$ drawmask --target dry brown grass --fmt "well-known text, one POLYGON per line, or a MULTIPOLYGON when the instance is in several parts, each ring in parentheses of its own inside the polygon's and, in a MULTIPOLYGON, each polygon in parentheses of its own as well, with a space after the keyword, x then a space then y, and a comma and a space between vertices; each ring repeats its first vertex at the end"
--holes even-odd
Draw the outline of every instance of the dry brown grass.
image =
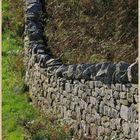
POLYGON ((114 62, 122 60, 132 63, 136 59, 137 55, 137 51, 138 43, 137 44, 138 28, 137 26, 138 22, 138 12, 137 5, 138 1, 133 2, 133 0, 125 1, 121 0, 107 1, 100 0, 102 1, 82 0, 83 1, 75 0, 48 0, 46 4, 46 10, 48 15, 46 18, 46 34, 48 37, 48 42, 54 56, 58 58, 61 54, 64 62, 69 63, 82 63, 89 62, 89 63, 106 61, 107 59, 106 55, 109 53, 114 57, 110 60, 114 62))

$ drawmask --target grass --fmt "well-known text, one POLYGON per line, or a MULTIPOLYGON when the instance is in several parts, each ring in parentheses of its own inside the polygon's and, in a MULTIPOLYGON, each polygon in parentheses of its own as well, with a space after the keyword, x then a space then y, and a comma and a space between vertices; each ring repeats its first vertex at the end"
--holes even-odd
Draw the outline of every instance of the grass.
POLYGON ((19 47, 17 42, 13 39, 11 37, 9 34, 3 34, 3 45, 2 52, 7 55, 2 56, 2 96, 3 94, 2 101, 2 134, 3 140, 25 140, 23 139, 30 140, 42 140, 46 138, 52 140, 52 139, 57 140, 64 140, 69 137, 68 134, 62 125, 58 124, 60 123, 51 122, 52 117, 48 116, 46 117, 39 115, 39 112, 28 102, 27 93, 24 92, 23 67, 23 57, 21 53, 22 49, 23 48, 19 47), (9 55, 10 53, 7 52, 17 52, 17 49, 19 53, 15 55, 9 55))
MULTIPOLYGON (((27 103, 26 94, 23 93, 23 83, 24 83, 21 75, 21 71, 17 71, 13 64, 15 64, 17 60, 17 56, 10 55, 6 55, 2 57, 2 119, 3 125, 2 123, 3 133, 3 139, 8 140, 22 140, 24 137, 24 132, 23 128, 19 125, 19 123, 23 118, 33 119, 33 116, 35 116, 36 112, 32 106, 27 103)), ((3 34, 3 41, 2 46, 3 44, 2 52, 6 52, 5 53, 12 51, 12 52, 16 52, 18 50, 22 50, 15 44, 17 44, 15 40, 11 39, 10 40, 9 34, 3 34)), ((21 66, 22 65, 18 66, 21 67, 21 66)))
POLYGON ((22 7, 24 2, 21 0, 7 0, 3 0, 2 5, 3 22, 2 43, 2 139, 5 140, 41 140, 45 139, 50 140, 64 140, 69 139, 69 133, 67 128, 63 127, 60 123, 52 121, 54 116, 48 115, 49 116, 39 115, 41 114, 37 109, 33 107, 28 97, 29 93, 24 91, 24 79, 25 73, 23 63, 23 39, 22 41, 24 22, 24 15, 22 7))
POLYGON ((3 140, 42 140, 47 138, 49 140, 68 140, 70 136, 69 133, 68 129, 65 129, 64 126, 57 122, 53 121, 53 116, 48 116, 46 117, 42 115, 40 115, 39 111, 32 106, 28 99, 28 93, 24 91, 24 81, 23 77, 24 73, 23 58, 22 51, 22 47, 19 46, 20 43, 15 40, 17 39, 13 39, 11 34, 9 31, 7 34, 3 32, 3 39, 2 46, 3 44, 2 52, 3 56, 2 57, 2 136, 3 140))

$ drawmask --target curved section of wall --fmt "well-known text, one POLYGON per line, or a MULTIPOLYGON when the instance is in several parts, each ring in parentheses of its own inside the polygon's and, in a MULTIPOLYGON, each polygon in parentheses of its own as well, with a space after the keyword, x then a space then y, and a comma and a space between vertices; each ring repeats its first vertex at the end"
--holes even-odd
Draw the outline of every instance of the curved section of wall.
POLYGON ((72 129, 74 129, 74 134, 82 138, 99 139, 109 140, 114 138, 115 139, 123 140, 129 139, 134 140, 138 139, 138 89, 137 85, 138 81, 138 61, 130 65, 127 63, 122 61, 118 63, 114 64, 107 62, 99 64, 77 64, 71 65, 63 64, 60 59, 53 59, 48 50, 47 49, 47 43, 44 36, 44 31, 42 23, 42 19, 43 9, 41 0, 25 0, 25 36, 24 40, 25 52, 26 77, 26 81, 32 94, 31 96, 34 104, 37 106, 45 113, 50 110, 60 118, 69 118, 70 120, 72 129))

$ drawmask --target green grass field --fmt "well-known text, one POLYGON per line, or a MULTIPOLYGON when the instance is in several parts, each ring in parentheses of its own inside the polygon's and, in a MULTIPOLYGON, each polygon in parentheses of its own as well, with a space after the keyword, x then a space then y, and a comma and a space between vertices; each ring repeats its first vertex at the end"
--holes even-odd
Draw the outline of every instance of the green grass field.
POLYGON ((23 80, 21 71, 23 68, 22 63, 21 65, 22 60, 18 58, 21 56, 19 52, 17 55, 13 55, 14 53, 16 54, 21 48, 16 44, 18 44, 15 40, 10 38, 9 34, 3 34, 2 51, 3 56, 2 59, 2 124, 3 122, 2 127, 3 139, 6 140, 23 140, 25 133, 23 127, 20 125, 21 123, 24 119, 29 120, 34 119, 34 116, 36 116, 36 112, 32 106, 27 102, 26 93, 23 92, 23 80), (17 63, 18 61, 20 64, 19 66, 17 63))
POLYGON ((32 106, 31 102, 29 102, 28 92, 24 92, 24 80, 25 72, 23 62, 24 57, 23 54, 23 39, 22 34, 23 36, 24 18, 24 13, 22 8, 23 4, 23 0, 2 0, 2 12, 3 16, 2 27, 2 139, 5 140, 47 140, 64 140, 68 137, 68 133, 58 122, 57 124, 51 121, 53 116, 46 116, 40 115, 40 113, 37 109, 32 106))
POLYGON ((28 93, 24 93, 24 78, 23 80, 24 70, 23 63, 22 48, 21 48, 16 40, 12 38, 10 34, 3 34, 2 51, 3 56, 2 57, 2 136, 3 140, 42 140, 47 138, 49 140, 55 139, 60 140, 65 140, 68 136, 64 129, 60 124, 54 124, 56 123, 50 121, 51 117, 49 116, 46 117, 39 115, 39 112, 30 103, 28 99, 28 93))
POLYGON ((25 76, 23 61, 24 57, 22 53, 23 51, 23 47, 21 46, 22 42, 19 42, 16 36, 14 37, 12 33, 7 30, 7 32, 3 32, 2 45, 2 136, 3 140, 44 140, 48 139, 46 140, 65 140, 69 137, 68 134, 69 133, 63 126, 58 123, 52 122, 53 118, 53 116, 46 116, 40 115, 39 111, 32 106, 31 102, 29 102, 29 97, 28 99, 29 94, 28 92, 24 92, 24 74, 25 76))

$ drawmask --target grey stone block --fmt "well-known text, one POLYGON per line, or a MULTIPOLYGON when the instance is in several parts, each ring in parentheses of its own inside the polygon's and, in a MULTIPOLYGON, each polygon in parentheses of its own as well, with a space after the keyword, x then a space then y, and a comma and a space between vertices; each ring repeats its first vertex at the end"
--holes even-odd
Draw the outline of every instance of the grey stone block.
POLYGON ((128 106, 129 104, 128 100, 126 99, 120 99, 120 104, 128 106))
POLYGON ((90 81, 89 86, 91 89, 94 88, 94 81, 90 81))
POLYGON ((105 130, 106 129, 102 126, 99 126, 98 129, 98 134, 99 138, 100 136, 104 136, 105 130))
POLYGON ((125 92, 120 92, 120 98, 122 99, 126 99, 126 97, 127 93, 125 92))
POLYGON ((88 67, 83 71, 83 77, 86 79, 90 79, 91 77, 92 76, 90 75, 95 76, 97 72, 96 69, 96 65, 92 65, 88 67))
POLYGON ((69 93, 71 92, 72 88, 71 89, 71 84, 67 83, 65 85, 65 91, 69 93))
POLYGON ((137 104, 138 102, 138 96, 136 95, 134 95, 134 99, 137 104))
POLYGON ((98 126, 96 124, 92 123, 90 125, 90 130, 91 136, 93 136, 97 135, 97 128, 98 126))
POLYGON ((64 72, 68 70, 68 67, 63 65, 61 66, 56 70, 55 75, 57 77, 62 77, 64 72))
POLYGON ((121 118, 127 121, 128 121, 128 117, 129 109, 127 106, 122 105, 121 107, 120 114, 121 118))
MULTIPOLYGON (((107 77, 109 72, 111 75, 112 69, 111 69, 108 68, 112 65, 111 64, 110 62, 105 62, 107 63, 103 63, 100 69, 97 73, 95 77, 95 80, 99 81, 97 80, 104 82, 110 82, 107 80, 108 81, 104 81, 106 80, 106 75, 107 77), (109 71, 111 70, 111 72, 109 71)), ((109 80, 112 81, 112 80, 113 79, 109 80)), ((112 72, 112 74, 113 74, 113 73, 112 72)))
POLYGON ((116 109, 112 108, 111 111, 111 117, 113 117, 114 118, 119 116, 118 111, 116 109))
POLYGON ((136 61, 136 62, 130 65, 127 70, 128 81, 132 83, 133 83, 137 84, 138 82, 138 61, 136 61))
POLYGON ((127 122, 125 122, 122 124, 123 130, 123 132, 125 136, 130 134, 131 131, 130 126, 127 122))
POLYGON ((106 116, 103 116, 101 119, 101 125, 105 127, 106 128, 110 128, 110 123, 109 125, 110 119, 110 118, 106 116))
POLYGON ((68 67, 67 74, 67 78, 72 79, 74 78, 77 65, 69 65, 68 67))
POLYGON ((84 70, 90 66, 92 65, 90 64, 78 64, 76 68, 75 78, 78 79, 88 78, 89 77, 84 77, 85 75, 83 77, 83 74, 84 70))
POLYGON ((116 130, 116 120, 115 119, 111 119, 110 122, 110 127, 112 130, 116 130))
POLYGON ((127 94, 127 98, 128 102, 133 103, 133 94, 129 92, 127 94))

